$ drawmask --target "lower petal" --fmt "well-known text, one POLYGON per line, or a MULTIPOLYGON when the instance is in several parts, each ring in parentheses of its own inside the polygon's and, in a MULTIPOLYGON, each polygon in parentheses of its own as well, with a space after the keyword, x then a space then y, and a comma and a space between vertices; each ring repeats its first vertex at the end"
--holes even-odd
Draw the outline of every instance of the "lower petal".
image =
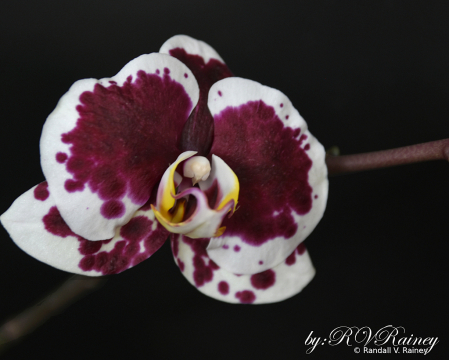
POLYGON ((206 248, 208 243, 207 239, 190 239, 184 236, 172 235, 171 244, 174 258, 182 273, 193 286, 206 295, 221 301, 232 303, 239 303, 258 304, 279 302, 296 295, 308 284, 315 275, 315 271, 305 246, 299 245, 283 262, 272 268, 259 273, 248 275, 233 274, 220 267, 207 255, 206 248))
POLYGON ((65 222, 61 216, 53 198, 49 192, 47 184, 45 181, 22 194, 0 218, 1 222, 8 232, 15 243, 24 251, 35 258, 58 269, 78 274, 90 276, 98 276, 119 273, 136 265, 149 257, 162 246, 168 236, 168 232, 154 219, 153 211, 137 211, 127 224, 117 229, 114 237, 110 240, 94 241, 89 241, 74 233, 65 222))

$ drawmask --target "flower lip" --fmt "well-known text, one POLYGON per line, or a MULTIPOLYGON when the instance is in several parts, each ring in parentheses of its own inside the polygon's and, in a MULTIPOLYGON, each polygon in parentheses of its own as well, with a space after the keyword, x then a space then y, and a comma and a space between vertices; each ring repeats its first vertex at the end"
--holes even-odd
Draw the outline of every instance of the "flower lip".
POLYGON ((221 235, 225 229, 219 229, 224 217, 229 211, 232 216, 236 206, 239 192, 239 185, 237 177, 229 167, 218 157, 212 155, 212 164, 210 173, 205 181, 201 181, 195 186, 187 188, 176 194, 175 188, 174 177, 176 173, 176 169, 182 162, 193 157, 196 152, 190 151, 181 154, 175 162, 167 169, 162 178, 159 186, 156 206, 151 205, 157 219, 169 232, 184 234, 193 238, 206 238, 221 235), (212 207, 211 202, 207 195, 209 189, 213 186, 217 187, 212 207), (185 210, 193 199, 194 200, 192 212, 185 210), (178 204, 179 200, 183 198, 187 200, 189 204, 178 204))

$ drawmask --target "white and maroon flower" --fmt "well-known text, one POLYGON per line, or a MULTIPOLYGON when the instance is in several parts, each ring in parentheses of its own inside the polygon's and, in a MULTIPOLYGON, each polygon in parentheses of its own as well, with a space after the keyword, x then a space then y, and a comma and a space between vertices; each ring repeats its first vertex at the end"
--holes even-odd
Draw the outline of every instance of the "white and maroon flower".
POLYGON ((141 56, 131 61, 114 77, 100 80, 90 79, 77 81, 62 98, 44 125, 40 146, 42 167, 46 180, 20 196, 1 217, 1 221, 19 247, 37 259, 62 270, 90 276, 118 273, 132 267, 151 256, 170 235, 175 260, 184 276, 203 293, 222 301, 246 303, 265 303, 283 300, 299 292, 312 278, 315 272, 303 242, 321 219, 326 205, 328 185, 323 146, 309 133, 305 122, 286 96, 278 91, 249 80, 234 77, 219 55, 209 45, 186 36, 175 36, 167 41, 159 52, 141 56))

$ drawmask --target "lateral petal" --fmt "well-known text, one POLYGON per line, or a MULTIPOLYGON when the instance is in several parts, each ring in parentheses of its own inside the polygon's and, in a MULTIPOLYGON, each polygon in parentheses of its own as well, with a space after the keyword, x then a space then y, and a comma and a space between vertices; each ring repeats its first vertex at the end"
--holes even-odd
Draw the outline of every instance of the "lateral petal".
POLYGON ((44 182, 23 193, 0 218, 2 224, 8 232, 15 243, 25 252, 38 260, 61 270, 89 276, 98 276, 119 273, 136 265, 149 257, 163 245, 169 234, 155 219, 152 210, 137 211, 126 225, 117 229, 113 238, 109 240, 97 241, 89 241, 76 234, 70 229, 61 216, 54 200, 48 189, 48 183, 44 182))
POLYGON ((131 61, 114 77, 100 80, 90 79, 77 81, 62 98, 44 125, 41 141, 41 164, 52 195, 63 218, 74 232, 90 240, 98 240, 112 238, 116 228, 127 223, 140 206, 144 205, 168 164, 176 159, 180 152, 175 145, 184 124, 199 98, 198 85, 191 71, 179 61, 167 55, 154 53, 141 56, 131 61))
POLYGON ((215 139, 211 152, 222 158, 236 174, 240 183, 239 208, 231 218, 225 220, 223 224, 227 229, 221 237, 211 239, 208 249, 209 256, 220 266, 230 272, 242 274, 254 274, 272 268, 284 261, 301 242, 310 234, 321 218, 325 209, 328 191, 327 169, 325 163, 325 152, 323 146, 309 133, 306 123, 285 95, 278 91, 249 80, 238 78, 229 78, 220 81, 213 85, 209 93, 208 105, 215 121, 215 139))
POLYGON ((172 235, 171 240, 172 251, 176 262, 182 273, 191 284, 204 294, 221 301, 232 303, 258 304, 279 302, 297 294, 308 284, 315 275, 315 270, 305 247, 302 243, 283 262, 272 268, 253 275, 239 275, 231 273, 220 267, 209 257, 206 248, 208 243, 207 239, 190 239, 184 236, 172 235))

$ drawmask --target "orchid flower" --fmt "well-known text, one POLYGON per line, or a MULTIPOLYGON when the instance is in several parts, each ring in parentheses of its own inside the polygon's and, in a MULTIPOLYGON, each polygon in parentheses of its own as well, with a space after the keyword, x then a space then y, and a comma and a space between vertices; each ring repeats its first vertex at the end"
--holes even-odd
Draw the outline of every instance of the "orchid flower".
POLYGON ((128 63, 116 76, 99 80, 89 79, 77 81, 61 99, 44 124, 40 145, 42 169, 46 180, 20 196, 1 217, 2 223, 18 246, 33 257, 61 270, 89 276, 95 276, 119 273, 150 257, 169 237, 175 261, 188 281, 206 295, 231 303, 266 303, 280 301, 296 294, 313 278, 315 271, 303 242, 321 219, 326 205, 328 185, 324 148, 308 131, 307 125, 286 96, 279 91, 249 80, 234 77, 217 52, 204 42, 180 35, 166 41, 159 52, 141 56, 128 63))

